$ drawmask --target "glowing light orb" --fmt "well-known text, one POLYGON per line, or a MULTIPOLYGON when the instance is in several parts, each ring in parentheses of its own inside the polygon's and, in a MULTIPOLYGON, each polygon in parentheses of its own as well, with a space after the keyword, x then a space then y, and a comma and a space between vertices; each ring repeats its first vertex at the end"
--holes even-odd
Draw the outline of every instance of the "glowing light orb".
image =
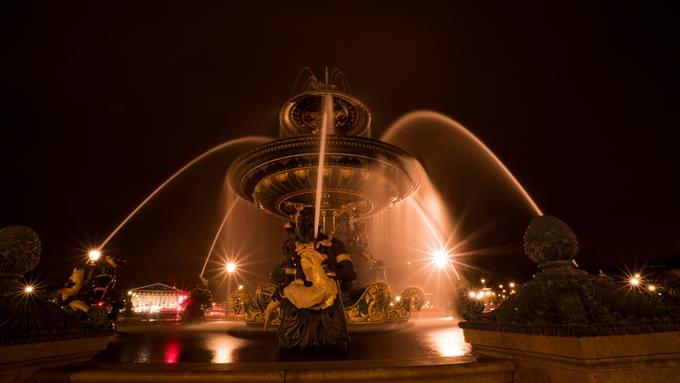
POLYGON ((34 289, 34 287, 30 285, 26 285, 24 288, 24 292, 25 294, 29 294, 33 293, 34 289))
POLYGON ((439 250, 435 250, 432 254, 432 260, 434 264, 437 268, 444 268, 448 265, 450 261, 448 252, 446 250, 442 249, 437 249, 439 250))
POLYGON ((632 286, 639 286, 641 282, 639 277, 634 276, 629 279, 629 284, 632 286))
POLYGON ((226 265, 226 270, 228 273, 232 273, 236 271, 236 264, 233 262, 228 262, 226 265))
POLYGON ((649 291, 654 291, 656 290, 656 286, 654 285, 648 285, 648 287, 647 287, 649 291))
POLYGON ((88 257, 91 262, 96 262, 101 256, 101 252, 97 249, 93 249, 88 252, 88 257))

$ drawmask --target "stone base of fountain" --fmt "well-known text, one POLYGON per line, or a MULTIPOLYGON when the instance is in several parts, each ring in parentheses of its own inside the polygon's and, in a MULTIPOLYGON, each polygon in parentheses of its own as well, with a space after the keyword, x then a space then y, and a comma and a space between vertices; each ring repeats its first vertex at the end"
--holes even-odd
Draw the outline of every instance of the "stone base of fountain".
POLYGON ((40 382, 122 382, 147 381, 218 382, 358 382, 417 382, 506 383, 511 382, 514 366, 511 361, 499 359, 484 359, 476 360, 470 357, 443 357, 441 358, 311 362, 231 364, 226 365, 206 364, 155 365, 113 364, 94 364, 68 369, 54 369, 42 371, 36 376, 40 382))
POLYGON ((669 382, 677 380, 680 369, 680 332, 660 332, 656 333, 585 337, 548 336, 492 331, 464 329, 465 341, 470 343, 477 354, 485 356, 512 359, 516 367, 513 382, 550 382, 554 383, 587 382, 614 383, 619 382, 669 382))

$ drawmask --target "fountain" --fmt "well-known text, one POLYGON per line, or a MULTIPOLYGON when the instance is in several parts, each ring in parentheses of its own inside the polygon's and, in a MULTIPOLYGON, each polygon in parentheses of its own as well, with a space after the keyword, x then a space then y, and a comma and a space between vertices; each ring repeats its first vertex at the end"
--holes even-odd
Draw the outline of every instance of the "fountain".
MULTIPOLYGON (((33 288, 19 286, 18 277, 35 266, 40 250, 39 238, 32 230, 22 227, 0 229, 0 311, 5 314, 0 322, 0 353, 5 375, 0 374, 0 381, 21 381, 31 379, 37 368, 39 381, 134 381, 143 376, 146 380, 277 381, 500 381, 670 381, 677 376, 680 309, 675 305, 662 305, 652 297, 628 294, 606 278, 590 276, 573 262, 579 248, 575 235, 563 221, 544 214, 517 179, 482 141, 454 120, 432 111, 415 111, 395 122, 379 140, 371 138, 371 115, 367 107, 349 94, 344 77, 336 70, 320 81, 311 74, 303 83, 302 91, 291 98, 280 111, 280 138, 246 137, 226 142, 204 152, 174 173, 138 205, 92 253, 99 257, 104 246, 167 185, 206 157, 245 144, 248 148, 229 166, 227 182, 240 199, 227 200, 227 207, 204 262, 193 298, 192 320, 198 320, 211 299, 203 274, 223 232, 235 229, 229 220, 242 200, 285 223, 290 245, 301 215, 313 208, 313 243, 308 249, 292 240, 293 252, 313 258, 321 254, 317 248, 343 242, 358 271, 358 287, 342 291, 333 302, 325 296, 324 309, 348 298, 343 317, 352 329, 406 324, 413 310, 426 302, 422 289, 408 286, 398 298, 391 295, 382 261, 399 261, 413 270, 426 269, 437 272, 437 278, 421 278, 424 285, 444 275, 459 279, 454 258, 472 238, 460 238, 440 194, 434 172, 441 153, 424 153, 410 148, 418 141, 433 141, 425 132, 441 134, 481 156, 537 217, 525 233, 525 253, 542 269, 519 292, 488 313, 478 293, 468 296, 461 326, 471 347, 457 347, 444 339, 455 327, 447 324, 431 334, 445 351, 432 355, 413 357, 393 352, 409 348, 402 337, 376 330, 356 350, 368 357, 317 363, 250 363, 223 367, 191 362, 179 368, 134 366, 130 363, 105 363, 53 369, 61 364, 86 360, 104 346, 112 332, 89 321, 77 321, 52 303, 33 297, 33 288), (376 358, 372 348, 389 348, 386 358, 376 358), (418 260, 428 259, 426 268, 418 260)), ((252 296, 241 289, 229 295, 233 307, 251 327, 283 323, 286 314, 274 304, 282 288, 274 283, 263 283, 252 296)), ((185 330, 208 333, 213 363, 234 363, 233 349, 248 341, 210 332, 209 324, 174 326, 175 332, 185 330)), ((163 350, 164 363, 180 363, 184 354, 203 362, 201 354, 173 336, 163 350)), ((249 362, 265 362, 262 352, 272 347, 252 347, 249 362)), ((318 262, 309 267, 332 290, 318 262)), ((338 265, 351 258, 345 253, 333 255, 338 265)), ((310 287, 299 283, 290 291, 310 287)), ((235 263, 229 262, 228 273, 236 269, 235 263)), ((262 227, 246 228, 261 233, 262 227)))
MULTIPOLYGON (((399 148, 370 137, 371 114, 364 105, 332 81, 341 75, 336 71, 322 82, 312 76, 305 82, 306 87, 286 103, 280 113, 280 138, 250 150, 234 160, 228 172, 228 178, 233 189, 241 198, 274 215, 291 222, 303 208, 314 208, 314 239, 320 231, 347 244, 349 255, 354 259, 361 258, 368 267, 359 271, 365 273, 375 272, 380 266, 370 255, 360 241, 362 223, 370 217, 409 198, 418 188, 424 175, 415 158, 399 148)), ((409 287, 401 294, 398 304, 389 305, 393 300, 386 280, 359 279, 367 283, 347 293, 350 298, 345 312, 349 325, 400 322, 408 320, 411 309, 424 304, 424 294, 419 288, 409 287)), ((244 312, 245 321, 251 325, 264 325, 265 312, 277 288, 270 282, 258 287, 254 297, 244 291, 236 291, 231 297, 237 310, 244 312)), ((279 324, 278 312, 272 323, 279 324)))
MULTIPOLYGON (((215 253, 222 234, 241 230, 227 223, 233 215, 239 216, 239 201, 246 201, 276 217, 289 221, 303 207, 315 207, 315 227, 345 242, 360 272, 357 280, 362 294, 353 294, 353 301, 346 308, 351 323, 380 323, 386 320, 406 321, 413 307, 425 303, 423 292, 411 285, 424 282, 431 291, 439 292, 463 284, 453 259, 470 238, 456 238, 459 227, 451 224, 448 210, 451 203, 443 201, 421 162, 430 159, 416 145, 413 150, 419 158, 386 141, 410 148, 421 130, 434 128, 437 133, 453 137, 490 163, 526 203, 534 214, 541 215, 541 211, 519 182, 490 149, 468 130, 448 117, 430 111, 417 111, 406 115, 394 123, 379 140, 371 138, 371 114, 367 107, 349 93, 346 78, 337 70, 326 72, 324 81, 319 80, 306 68, 301 72, 308 75, 295 95, 284 104, 279 116, 279 139, 273 140, 266 137, 245 137, 222 143, 197 156, 173 174, 144 199, 106 238, 97 249, 103 249, 123 227, 171 182, 209 156, 222 152, 238 153, 242 148, 250 149, 231 162, 227 177, 228 206, 213 239, 199 275, 203 278, 211 256, 215 253), (403 264, 409 269, 413 266, 431 271, 425 278, 420 274, 411 282, 401 275, 396 279, 404 299, 395 301, 390 294, 385 271, 386 263, 399 274, 397 266, 403 264), (384 241, 396 237, 401 241, 384 241)), ((256 289, 253 297, 241 289, 232 295, 233 306, 244 311, 248 324, 260 325, 264 323, 262 315, 275 288, 265 282, 256 289)), ((264 225, 258 225, 259 231, 264 233, 264 225)))

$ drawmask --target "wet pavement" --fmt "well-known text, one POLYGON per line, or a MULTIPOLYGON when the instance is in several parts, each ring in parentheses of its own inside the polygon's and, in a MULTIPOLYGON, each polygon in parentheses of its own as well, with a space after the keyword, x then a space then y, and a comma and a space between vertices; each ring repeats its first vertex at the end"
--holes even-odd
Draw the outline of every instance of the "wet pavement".
POLYGON ((117 335, 109 343, 108 349, 96 355, 94 360, 102 362, 149 363, 258 363, 290 361, 368 360, 379 359, 432 358, 467 355, 471 347, 464 342, 462 331, 452 318, 416 318, 399 328, 389 328, 382 326, 351 328, 351 344, 347 353, 337 354, 281 354, 276 351, 275 332, 264 332, 256 328, 247 327, 243 322, 227 321, 214 321, 197 324, 182 324, 178 322, 121 322, 117 335))

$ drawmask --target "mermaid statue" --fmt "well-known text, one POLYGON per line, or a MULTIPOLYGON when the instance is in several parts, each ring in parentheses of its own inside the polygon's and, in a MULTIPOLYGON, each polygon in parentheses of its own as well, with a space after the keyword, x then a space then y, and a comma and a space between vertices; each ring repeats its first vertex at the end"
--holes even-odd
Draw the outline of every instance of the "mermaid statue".
POLYGON ((274 268, 271 279, 280 289, 265 311, 265 328, 274 309, 279 308, 281 323, 277 332, 278 350, 283 351, 347 351, 349 339, 342 298, 343 284, 348 283, 356 278, 356 272, 343 243, 339 240, 321 232, 314 239, 314 209, 307 207, 298 212, 293 223, 287 224, 288 238, 284 243, 283 250, 286 259, 274 268))

